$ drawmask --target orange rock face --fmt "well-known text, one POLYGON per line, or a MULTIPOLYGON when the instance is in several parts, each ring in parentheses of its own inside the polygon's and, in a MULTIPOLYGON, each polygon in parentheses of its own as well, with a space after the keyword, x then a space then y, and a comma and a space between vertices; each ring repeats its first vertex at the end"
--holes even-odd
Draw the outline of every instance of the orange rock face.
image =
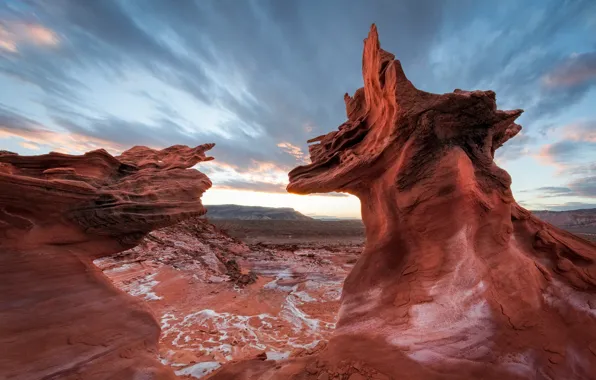
POLYGON ((206 212, 200 201, 201 194, 211 186, 209 179, 199 171, 189 168, 202 161, 212 159, 204 154, 214 145, 208 144, 197 147, 175 146, 160 151, 137 146, 115 157, 100 149, 78 156, 55 153, 28 157, 0 151, 0 326, 0 379, 167 379, 175 377, 173 372, 160 364, 157 358, 157 346, 160 330, 159 325, 143 303, 115 288, 105 276, 92 264, 92 260, 132 248, 150 231, 206 212))
POLYGON ((337 326, 326 348, 316 355, 273 365, 263 362, 246 362, 223 368, 212 376, 218 379, 362 379, 596 379, 596 245, 539 220, 515 202, 510 189, 511 177, 493 162, 495 151, 522 129, 514 121, 523 111, 497 111, 494 91, 457 91, 441 95, 418 91, 406 77, 398 60, 380 47, 375 25, 364 43, 363 67, 364 87, 345 97, 348 120, 335 131, 311 140, 311 164, 291 170, 288 192, 303 194, 337 191, 354 194, 360 199, 367 240, 365 250, 345 281, 337 326))

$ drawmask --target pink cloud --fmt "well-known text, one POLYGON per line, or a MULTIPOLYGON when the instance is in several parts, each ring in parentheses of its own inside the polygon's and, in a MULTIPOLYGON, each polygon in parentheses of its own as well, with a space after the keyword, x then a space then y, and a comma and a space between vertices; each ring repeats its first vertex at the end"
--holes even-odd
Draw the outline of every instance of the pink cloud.
POLYGON ((20 143, 20 145, 24 148, 32 150, 40 150, 40 149, 39 145, 30 142, 25 141, 20 143))
POLYGON ((56 33, 50 29, 39 24, 23 23, 5 23, 4 25, 0 25, 0 49, 8 51, 12 53, 17 53, 21 44, 33 44, 39 46, 55 46, 59 44, 59 39, 56 33))
POLYGON ((575 141, 579 141, 596 142, 596 122, 580 122, 578 123, 570 124, 564 127, 563 128, 563 132, 566 139, 575 141))
POLYGON ((596 52, 590 52, 592 53, 575 54, 562 64, 554 69, 553 71, 542 78, 544 84, 549 87, 569 87, 581 84, 596 79, 596 52))
POLYGON ((554 156, 551 151, 552 149, 552 144, 548 144, 541 147, 538 153, 534 156, 537 160, 543 164, 548 165, 556 165, 556 163, 554 159, 554 156))
POLYGON ((33 24, 25 25, 25 33, 27 34, 29 41, 36 44, 41 45, 53 46, 58 44, 59 40, 56 34, 52 30, 47 28, 40 25, 33 24))
POLYGON ((580 121, 563 126, 557 130, 561 139, 551 144, 544 145, 534 157, 542 164, 552 166, 556 168, 558 172, 571 168, 580 161, 586 152, 592 150, 596 141, 596 121, 580 121))
POLYGON ((73 154, 74 153, 80 154, 88 151, 102 148, 107 150, 111 153, 116 154, 124 150, 124 147, 118 145, 113 142, 82 135, 78 134, 58 132, 43 127, 38 125, 29 125, 27 129, 12 128, 0 124, 0 138, 18 137, 26 141, 20 143, 24 148, 39 150, 41 146, 47 146, 54 151, 73 154))
POLYGON ((296 158, 297 161, 301 163, 308 163, 307 157, 304 153, 301 148, 288 142, 282 142, 277 144, 277 145, 280 149, 286 153, 291 155, 296 158))

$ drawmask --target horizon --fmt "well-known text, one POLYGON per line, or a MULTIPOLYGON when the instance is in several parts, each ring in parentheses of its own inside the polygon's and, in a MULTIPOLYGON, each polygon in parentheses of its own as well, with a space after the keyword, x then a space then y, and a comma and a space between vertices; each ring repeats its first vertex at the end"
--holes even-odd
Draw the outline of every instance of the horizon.
MULTIPOLYGON (((206 215, 208 216, 208 206, 230 206, 253 207, 260 207, 278 209, 290 209, 303 215, 310 217, 314 219, 333 219, 358 220, 362 220, 361 215, 356 216, 340 217, 329 215, 315 214, 309 214, 301 212, 300 211, 290 207, 273 207, 257 205, 251 205, 229 204, 203 204, 207 209, 206 215)), ((591 210, 596 209, 596 206, 591 208, 585 208, 562 210, 555 211, 555 210, 529 209, 527 210, 534 212, 557 212, 555 213, 564 212, 571 212, 576 211, 591 210)))
POLYGON ((75 155, 102 147, 114 155, 138 144, 160 149, 175 144, 193 145, 214 142, 213 160, 196 165, 214 184, 202 197, 205 206, 221 204, 292 208, 304 215, 360 219, 360 202, 355 196, 336 193, 303 196, 285 192, 288 170, 309 162, 307 139, 335 130, 345 120, 344 93, 352 94, 363 85, 361 73, 362 40, 373 22, 379 27, 381 47, 396 54, 413 85, 422 90, 443 94, 457 88, 469 90, 495 90, 499 108, 526 110, 518 120, 524 130, 497 151, 495 162, 512 176, 512 193, 519 204, 531 210, 557 211, 596 208, 596 1, 577 1, 561 6, 558 1, 480 3, 469 0, 446 3, 428 1, 367 3, 359 1, 337 2, 179 2, 175 8, 163 1, 29 2, 9 0, 0 5, 0 148, 28 156, 56 151, 75 155))

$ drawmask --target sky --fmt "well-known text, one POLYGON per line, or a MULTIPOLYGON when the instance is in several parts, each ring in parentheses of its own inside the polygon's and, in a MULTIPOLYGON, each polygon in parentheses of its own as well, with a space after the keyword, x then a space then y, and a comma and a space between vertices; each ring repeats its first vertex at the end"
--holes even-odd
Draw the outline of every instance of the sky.
POLYGON ((197 165, 215 184, 202 198, 205 205, 230 203, 292 208, 312 216, 358 217, 361 209, 356 197, 344 194, 298 196, 286 193, 287 171, 308 161, 307 139, 335 130, 346 119, 343 95, 362 87, 361 60, 363 42, 373 21, 378 26, 382 48, 396 54, 410 80, 421 90, 440 93, 461 89, 495 90, 500 109, 525 109, 518 121, 524 130, 497 152, 496 162, 511 174, 513 195, 526 208, 559 210, 596 207, 596 1, 528 0, 524 1, 424 0, 407 1, 385 0, 199 0, 119 0, 84 1, 80 0, 3 0, 0 4, 0 149, 31 156, 52 151, 76 154, 103 147, 114 155, 137 144, 160 148, 176 144, 217 143, 211 154, 216 160, 197 165))

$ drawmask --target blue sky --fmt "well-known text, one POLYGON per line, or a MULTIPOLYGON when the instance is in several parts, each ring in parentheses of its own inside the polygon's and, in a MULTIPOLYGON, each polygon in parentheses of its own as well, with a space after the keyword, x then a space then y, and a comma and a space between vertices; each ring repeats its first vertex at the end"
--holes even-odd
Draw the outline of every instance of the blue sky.
POLYGON ((356 198, 339 194, 300 196, 284 193, 288 170, 307 161, 307 139, 336 129, 345 119, 343 94, 362 86, 360 50, 371 23, 377 23, 383 48, 397 55, 411 81, 420 89, 439 93, 462 89, 493 89, 501 109, 525 109, 519 121, 524 130, 497 152, 497 163, 511 173, 515 198, 530 209, 569 209, 596 206, 596 1, 458 1, 246 0, 156 1, 4 0, 0 5, 0 148, 28 155, 55 151, 78 153, 102 147, 116 153, 135 145, 162 147, 177 144, 217 143, 211 154, 217 159, 199 166, 215 183, 204 197, 205 204, 230 203, 293 207, 309 215, 359 216, 359 204, 356 198))

